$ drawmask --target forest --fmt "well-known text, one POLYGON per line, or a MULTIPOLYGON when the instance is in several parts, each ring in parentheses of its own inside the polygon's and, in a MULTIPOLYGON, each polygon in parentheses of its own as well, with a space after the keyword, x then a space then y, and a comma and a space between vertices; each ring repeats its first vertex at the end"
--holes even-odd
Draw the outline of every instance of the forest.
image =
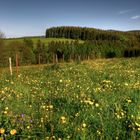
POLYGON ((28 37, 26 37, 19 41, 15 39, 11 39, 13 40, 8 42, 4 37, 4 35, 1 31, 0 40, 0 66, 8 66, 8 58, 11 57, 13 61, 13 65, 17 64, 16 63, 16 54, 18 57, 18 65, 42 64, 51 63, 78 61, 93 59, 99 58, 103 58, 126 57, 136 57, 140 56, 140 32, 138 31, 132 31, 126 32, 111 30, 104 30, 92 28, 80 27, 60 26, 62 27, 53 27, 46 30, 46 33, 45 37, 37 37, 37 42, 35 43, 32 38, 28 37), (51 41, 47 43, 42 42, 41 39, 42 38, 50 39, 48 38, 55 38, 51 41), (54 39, 57 38, 65 38, 70 40, 62 41, 56 40, 54 39))

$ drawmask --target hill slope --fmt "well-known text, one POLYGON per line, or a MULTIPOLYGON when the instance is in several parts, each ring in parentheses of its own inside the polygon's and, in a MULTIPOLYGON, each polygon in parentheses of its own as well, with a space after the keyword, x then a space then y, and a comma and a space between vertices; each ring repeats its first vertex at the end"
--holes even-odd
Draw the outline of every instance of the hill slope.
POLYGON ((53 41, 65 41, 63 42, 69 41, 70 42, 75 40, 73 39, 59 38, 51 38, 37 37, 25 37, 21 38, 16 38, 6 39, 6 42, 9 43, 14 41, 18 41, 22 42, 24 39, 28 39, 32 40, 35 45, 38 41, 39 40, 47 45, 49 43, 53 41))

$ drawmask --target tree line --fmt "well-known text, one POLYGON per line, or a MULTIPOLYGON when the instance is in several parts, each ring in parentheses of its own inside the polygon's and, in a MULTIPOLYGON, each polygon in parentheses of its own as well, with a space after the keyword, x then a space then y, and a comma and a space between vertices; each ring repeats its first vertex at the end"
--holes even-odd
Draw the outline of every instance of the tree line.
POLYGON ((77 39, 76 41, 68 42, 53 42, 55 41, 50 42, 48 46, 48 50, 53 58, 52 58, 54 62, 59 60, 62 61, 77 61, 93 59, 98 58, 105 58, 122 57, 123 55, 123 54, 125 47, 121 42, 112 42, 106 41, 102 42, 96 41, 85 41, 84 43, 80 43, 77 39))
POLYGON ((79 27, 63 26, 59 27, 53 27, 46 30, 46 38, 52 37, 59 38, 69 38, 73 39, 88 40, 115 40, 115 41, 120 39, 119 32, 115 32, 103 30, 93 28, 79 27))
MULTIPOLYGON (((96 44, 104 44, 105 47, 106 45, 105 41, 106 42, 110 42, 107 44, 111 44, 115 46, 118 46, 118 42, 122 44, 121 46, 126 46, 125 49, 124 51, 123 49, 123 56, 126 57, 132 57, 139 56, 140 50, 140 31, 130 31, 126 32, 111 30, 103 30, 99 29, 82 27, 66 26, 62 26, 58 27, 53 27, 46 30, 46 38, 50 37, 61 38, 79 39, 81 40, 94 42, 95 43, 96 41, 96 44)), ((118 47, 115 49, 122 49, 125 47, 121 48, 118 48, 118 47)), ((102 46, 102 50, 104 53, 104 49, 102 46)), ((107 48, 110 49, 112 48, 107 48)), ((116 51, 117 53, 117 50, 116 51)))
MULTIPOLYGON (((136 32, 125 33, 113 31, 107 32, 107 31, 100 31, 98 32, 103 32, 102 36, 101 33, 97 33, 97 36, 94 32, 94 39, 85 39, 82 43, 79 40, 78 34, 84 30, 85 32, 85 28, 80 31, 77 30, 81 28, 79 27, 75 27, 77 31, 75 31, 74 27, 72 27, 74 33, 70 32, 71 27, 65 27, 68 31, 69 28, 69 33, 67 33, 68 37, 70 34, 75 41, 52 41, 48 43, 43 43, 40 39, 35 43, 29 38, 23 38, 22 41, 11 41, 7 42, 4 38, 4 34, 0 32, 0 66, 8 66, 8 58, 11 57, 12 59, 13 65, 16 65, 16 56, 18 56, 18 60, 19 64, 18 65, 42 64, 50 63, 54 63, 68 61, 79 61, 92 59, 99 58, 103 58, 124 57, 129 57, 140 56, 140 34, 139 32, 135 33, 136 32), (75 33, 76 38, 74 36, 75 33)), ((64 27, 58 28, 57 26, 57 38, 59 34, 59 31, 64 36, 64 31, 61 31, 64 27)), ((48 30, 52 30, 55 28, 52 28, 48 30)), ((86 29, 90 31, 91 28, 86 29)), ((51 37, 56 37, 56 36, 48 36, 51 37)), ((97 29, 93 29, 91 30, 95 30, 97 29)), ((51 32, 48 34, 52 34, 51 32)), ((85 36, 85 38, 89 38, 87 37, 85 36)), ((66 34, 66 29, 65 32, 66 34)), ((84 33, 80 34, 81 35, 84 33)))
POLYGON ((79 61, 92 59, 99 58, 105 58, 124 57, 124 51, 126 56, 125 48, 126 50, 126 44, 122 42, 118 41, 85 41, 81 43, 81 42, 77 40, 73 41, 52 41, 47 44, 44 43, 40 40, 39 39, 35 45, 31 39, 23 39, 23 41, 11 41, 7 44, 3 42, 2 46, 0 46, 0 66, 8 66, 8 58, 11 57, 14 67, 16 64, 16 55, 18 55, 18 59, 19 63, 18 65, 42 64, 51 63, 65 62, 74 61, 79 61))

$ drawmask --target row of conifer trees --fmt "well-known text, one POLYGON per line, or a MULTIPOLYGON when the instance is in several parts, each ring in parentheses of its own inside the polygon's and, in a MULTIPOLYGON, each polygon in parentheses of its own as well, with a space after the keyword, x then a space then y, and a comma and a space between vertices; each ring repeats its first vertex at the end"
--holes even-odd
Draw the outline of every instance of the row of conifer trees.
POLYGON ((127 33, 115 31, 107 31, 99 30, 91 28, 69 27, 57 27, 53 28, 47 29, 46 33, 46 37, 60 37, 71 38, 74 40, 64 41, 52 41, 48 43, 45 43, 40 40, 36 41, 38 42, 33 42, 33 40, 29 38, 28 38, 23 39, 23 41, 8 41, 9 43, 4 39, 0 38, 0 66, 7 66, 8 64, 8 57, 11 57, 13 61, 13 65, 17 64, 16 63, 15 58, 18 54, 19 65, 35 64, 39 64, 54 63, 68 61, 78 61, 98 58, 102 58, 125 57, 136 57, 140 56, 140 33, 138 32, 127 32, 127 33), (83 40, 85 41, 80 41, 83 40))
POLYGON ((67 38, 76 39, 85 40, 112 40, 110 41, 114 40, 116 40, 114 41, 119 40, 119 33, 121 33, 116 31, 116 32, 101 30, 93 28, 79 27, 63 26, 59 27, 53 27, 46 30, 46 37, 49 38, 49 37, 62 38, 60 37, 67 38))

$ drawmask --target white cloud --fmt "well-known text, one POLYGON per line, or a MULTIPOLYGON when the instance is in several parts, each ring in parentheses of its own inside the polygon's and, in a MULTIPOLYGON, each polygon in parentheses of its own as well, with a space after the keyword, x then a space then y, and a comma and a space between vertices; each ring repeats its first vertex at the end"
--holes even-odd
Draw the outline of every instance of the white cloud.
POLYGON ((135 15, 137 16, 132 16, 131 18, 132 20, 139 19, 140 17, 140 15, 135 15))
POLYGON ((118 14, 121 14, 119 15, 124 14, 125 14, 135 10, 136 9, 130 9, 126 10, 123 10, 118 12, 118 14))

